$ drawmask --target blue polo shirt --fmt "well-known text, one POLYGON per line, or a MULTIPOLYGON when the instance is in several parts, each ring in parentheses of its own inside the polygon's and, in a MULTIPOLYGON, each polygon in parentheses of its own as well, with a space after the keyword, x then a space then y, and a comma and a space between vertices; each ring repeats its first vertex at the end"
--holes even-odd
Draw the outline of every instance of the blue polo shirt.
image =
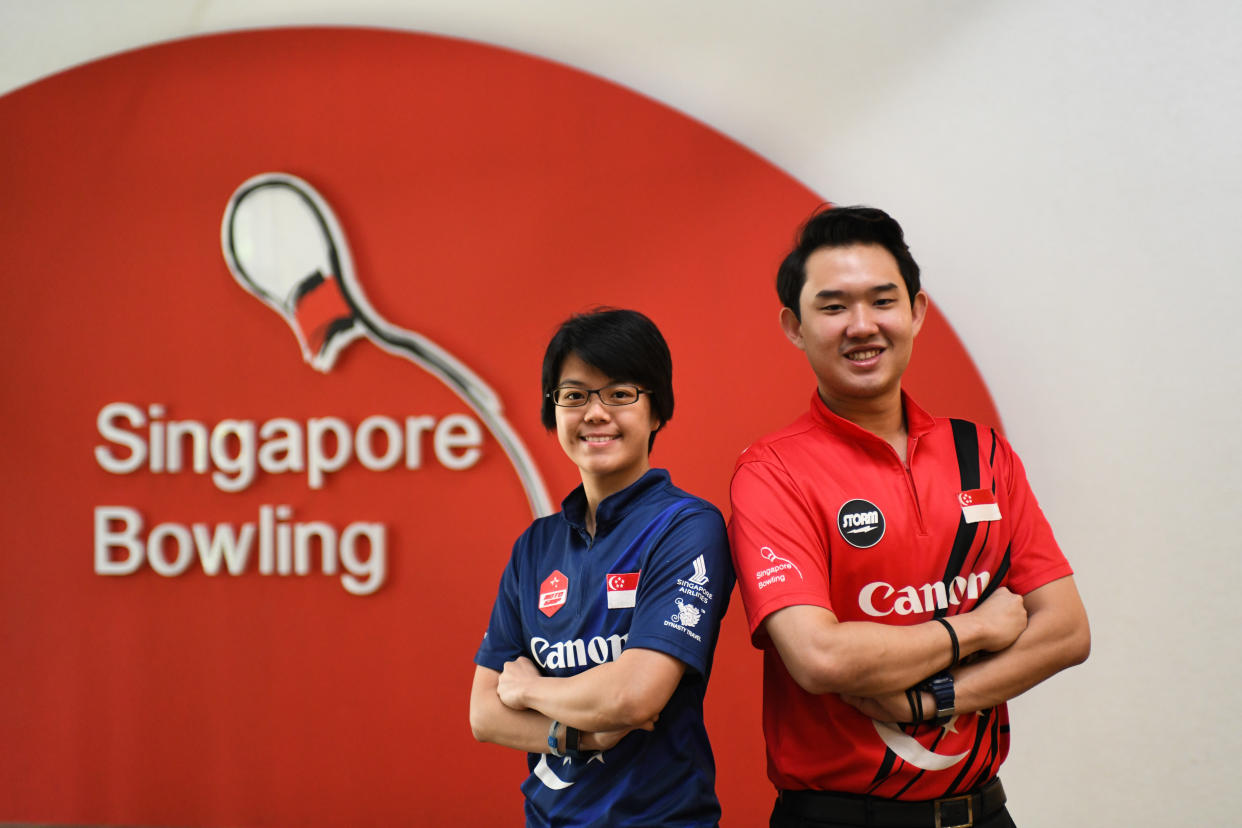
POLYGON ((586 499, 581 485, 562 502, 562 512, 535 521, 518 539, 502 576, 486 636, 475 657, 476 664, 500 671, 506 662, 525 654, 548 676, 570 676, 617 658, 626 648, 640 647, 668 653, 688 666, 652 732, 632 731, 612 749, 577 760, 528 753, 530 775, 523 784, 528 826, 711 826, 721 815, 714 789, 715 766, 703 720, 702 706, 720 623, 728 604, 734 580, 723 519, 716 507, 673 486, 666 470, 652 469, 636 482, 598 504, 594 539, 585 529, 586 499))

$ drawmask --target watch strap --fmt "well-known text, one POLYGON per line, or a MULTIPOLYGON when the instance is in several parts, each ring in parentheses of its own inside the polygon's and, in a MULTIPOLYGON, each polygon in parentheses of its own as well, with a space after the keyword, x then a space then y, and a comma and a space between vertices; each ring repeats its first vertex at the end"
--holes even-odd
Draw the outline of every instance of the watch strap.
POLYGON ((943 671, 931 677, 920 685, 920 689, 925 690, 931 693, 936 703, 936 723, 941 724, 954 715, 955 707, 955 692, 953 676, 947 671, 943 671))

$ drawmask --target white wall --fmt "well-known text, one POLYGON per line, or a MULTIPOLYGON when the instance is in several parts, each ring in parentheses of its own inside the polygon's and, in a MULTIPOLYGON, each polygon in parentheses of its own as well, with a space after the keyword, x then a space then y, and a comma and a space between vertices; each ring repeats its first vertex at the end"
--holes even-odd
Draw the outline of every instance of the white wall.
POLYGON ((705 121, 764 155, 829 199, 881 205, 902 220, 931 290, 981 369, 1076 574, 1094 624, 1092 660, 1014 702, 1014 751, 1003 773, 1016 819, 1023 825, 1233 824, 1242 805, 1237 782, 1242 744, 1238 715, 1241 555, 1236 533, 1242 358, 1233 317, 1242 301, 1237 245, 1242 187, 1241 12, 1235 2, 1020 2, 796 0, 761 5, 745 0, 587 2, 583 0, 337 0, 79 0, 0 4, 0 93, 77 63, 151 42, 229 29, 300 24, 352 24, 435 32, 491 42, 564 62, 623 83, 705 121))

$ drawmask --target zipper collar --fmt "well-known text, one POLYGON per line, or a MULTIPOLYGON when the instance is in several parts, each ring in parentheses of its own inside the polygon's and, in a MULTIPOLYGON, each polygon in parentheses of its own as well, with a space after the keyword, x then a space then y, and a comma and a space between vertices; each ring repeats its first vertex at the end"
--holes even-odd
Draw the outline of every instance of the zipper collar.
MULTIPOLYGON (((651 468, 636 481, 625 488, 608 496, 598 505, 595 517, 596 537, 608 526, 617 522, 625 515, 631 505, 650 490, 671 482, 669 474, 665 469, 651 468)), ((580 483, 562 502, 561 516, 571 526, 583 532, 586 532, 585 519, 587 504, 584 488, 580 483)))

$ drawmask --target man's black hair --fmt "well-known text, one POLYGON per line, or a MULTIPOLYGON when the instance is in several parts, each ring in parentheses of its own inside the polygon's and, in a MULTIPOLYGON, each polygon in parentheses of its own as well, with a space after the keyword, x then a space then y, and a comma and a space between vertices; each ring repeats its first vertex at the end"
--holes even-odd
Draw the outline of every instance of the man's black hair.
POLYGON ((778 270, 776 288, 782 304, 792 310, 800 321, 800 295, 806 280, 805 264, 811 254, 822 248, 837 248, 855 245, 879 245, 894 257, 908 292, 911 305, 920 289, 920 268, 910 253, 901 227, 896 220, 880 209, 863 206, 836 207, 829 205, 818 210, 804 223, 797 234, 795 246, 782 262, 778 270))
POLYGON ((587 313, 574 315, 562 323, 547 346, 542 366, 542 423, 549 431, 556 428, 555 406, 548 394, 558 385, 564 360, 572 353, 617 383, 632 383, 651 392, 649 398, 652 411, 659 421, 659 427, 650 434, 649 449, 653 446, 656 433, 672 419, 674 405, 671 356, 666 342, 655 324, 640 312, 622 309, 600 308, 587 313))

